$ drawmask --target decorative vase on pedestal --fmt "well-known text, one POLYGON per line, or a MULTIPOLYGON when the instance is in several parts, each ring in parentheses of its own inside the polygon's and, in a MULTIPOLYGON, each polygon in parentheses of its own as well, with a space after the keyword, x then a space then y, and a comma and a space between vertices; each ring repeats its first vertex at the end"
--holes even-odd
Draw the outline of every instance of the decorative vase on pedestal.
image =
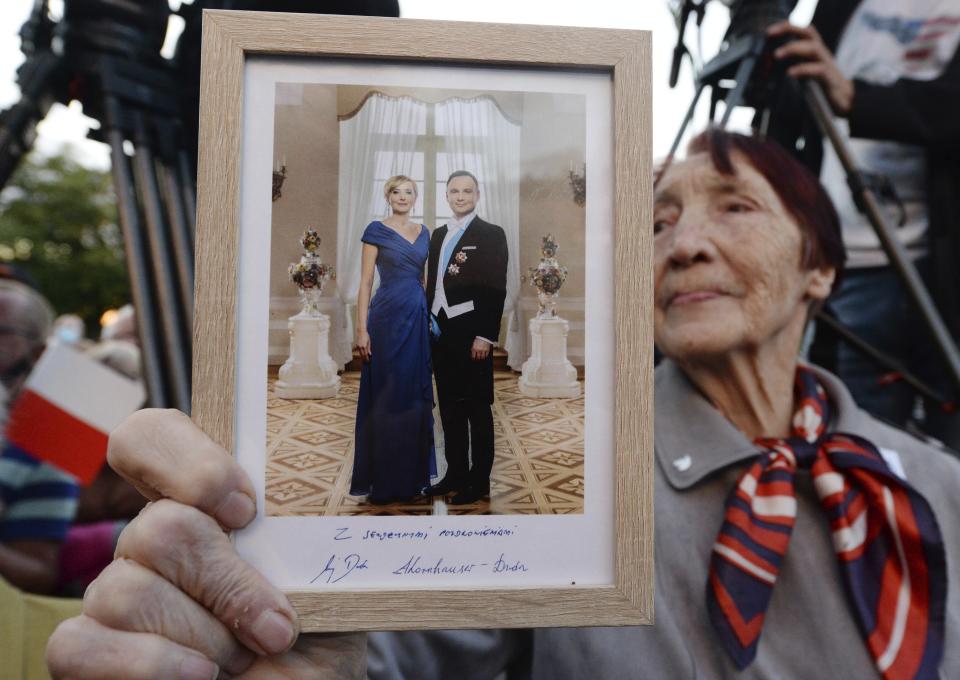
POLYGON ((556 300, 560 289, 567 276, 567 269, 559 265, 555 257, 558 246, 551 234, 543 237, 541 252, 542 256, 538 267, 530 269, 531 284, 538 289, 539 310, 536 318, 530 320, 529 326, 532 343, 531 357, 523 364, 519 381, 519 390, 526 396, 545 398, 574 398, 580 396, 581 390, 577 377, 577 370, 567 358, 567 338, 570 323, 556 315, 556 300))
POLYGON ((567 268, 560 266, 555 256, 558 249, 558 245, 551 234, 547 234, 542 240, 541 252, 542 256, 538 266, 529 270, 531 285, 537 288, 539 305, 537 319, 551 319, 556 318, 556 298, 567 276, 567 268))
POLYGON ((318 399, 336 397, 340 382, 337 372, 337 366, 329 354, 330 317, 318 311, 324 281, 335 277, 332 267, 321 262, 318 252, 320 239, 315 230, 307 228, 300 242, 303 248, 303 254, 299 263, 292 263, 288 269, 292 282, 298 286, 302 308, 299 313, 289 318, 288 327, 290 334, 290 356, 280 368, 275 390, 276 396, 287 399, 318 399))

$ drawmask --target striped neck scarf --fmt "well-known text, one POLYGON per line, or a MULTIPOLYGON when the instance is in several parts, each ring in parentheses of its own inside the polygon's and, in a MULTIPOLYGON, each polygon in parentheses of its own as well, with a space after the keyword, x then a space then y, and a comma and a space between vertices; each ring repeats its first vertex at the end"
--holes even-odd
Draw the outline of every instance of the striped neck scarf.
POLYGON ((739 670, 748 666, 755 658, 764 617, 789 543, 797 508, 794 481, 798 468, 810 469, 821 507, 829 522, 835 551, 849 601, 865 643, 881 675, 887 680, 906 678, 936 678, 943 650, 946 585, 945 555, 939 528, 929 504, 916 490, 892 472, 873 443, 854 435, 825 432, 830 419, 830 402, 811 370, 799 367, 795 385, 798 406, 790 438, 755 440, 764 450, 741 477, 727 499, 724 521, 712 551, 707 588, 708 613, 721 641, 739 670))

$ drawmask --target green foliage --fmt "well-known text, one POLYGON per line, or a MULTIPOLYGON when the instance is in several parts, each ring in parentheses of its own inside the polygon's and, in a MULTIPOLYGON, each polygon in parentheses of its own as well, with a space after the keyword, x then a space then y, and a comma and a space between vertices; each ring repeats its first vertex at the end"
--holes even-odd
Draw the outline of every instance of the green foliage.
POLYGON ((65 153, 47 159, 32 155, 24 160, 0 196, 0 260, 17 265, 31 275, 59 314, 71 312, 82 317, 86 323, 88 334, 95 335, 99 332, 99 317, 107 308, 115 308, 131 300, 123 247, 110 173, 82 167, 65 153))

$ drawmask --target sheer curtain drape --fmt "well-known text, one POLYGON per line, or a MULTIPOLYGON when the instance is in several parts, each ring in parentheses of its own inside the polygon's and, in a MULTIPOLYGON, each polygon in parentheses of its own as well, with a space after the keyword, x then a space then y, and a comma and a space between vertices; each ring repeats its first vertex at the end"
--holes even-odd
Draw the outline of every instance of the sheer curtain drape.
MULTIPOLYGON (((524 359, 522 355, 522 336, 517 309, 519 293, 519 166, 520 126, 506 117, 491 97, 481 97, 473 100, 451 99, 437 104, 435 117, 436 135, 444 138, 444 152, 447 156, 445 166, 452 170, 465 169, 476 175, 480 182, 480 200, 476 212, 485 220, 501 226, 506 233, 509 255, 505 309, 508 321, 504 348, 508 355, 507 364, 518 371, 524 359)), ((438 204, 446 199, 441 196, 437 196, 438 204)))
POLYGON ((408 97, 396 98, 374 93, 364 103, 356 115, 340 122, 340 148, 337 232, 337 287, 340 303, 340 313, 335 326, 339 331, 331 345, 331 353, 341 369, 352 358, 353 322, 351 307, 356 304, 361 270, 362 233, 369 221, 389 215, 382 191, 382 180, 397 174, 411 174, 418 135, 425 129, 427 105, 408 97))

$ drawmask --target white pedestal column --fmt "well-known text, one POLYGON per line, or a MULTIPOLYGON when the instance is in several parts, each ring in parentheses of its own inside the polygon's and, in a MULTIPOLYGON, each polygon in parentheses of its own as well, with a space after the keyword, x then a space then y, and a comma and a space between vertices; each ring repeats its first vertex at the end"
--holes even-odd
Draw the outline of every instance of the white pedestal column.
POLYGON ((274 390, 278 397, 288 399, 319 399, 336 397, 340 382, 337 372, 337 366, 329 354, 329 337, 330 321, 329 316, 322 314, 315 316, 301 313, 289 318, 288 327, 290 334, 290 356, 279 370, 279 376, 274 390))
POLYGON ((542 398, 575 398, 581 395, 581 390, 576 369, 567 358, 567 337, 570 326, 566 320, 559 318, 540 319, 536 318, 530 320, 529 327, 532 343, 532 354, 522 367, 522 373, 519 379, 519 390, 526 396, 542 398))

